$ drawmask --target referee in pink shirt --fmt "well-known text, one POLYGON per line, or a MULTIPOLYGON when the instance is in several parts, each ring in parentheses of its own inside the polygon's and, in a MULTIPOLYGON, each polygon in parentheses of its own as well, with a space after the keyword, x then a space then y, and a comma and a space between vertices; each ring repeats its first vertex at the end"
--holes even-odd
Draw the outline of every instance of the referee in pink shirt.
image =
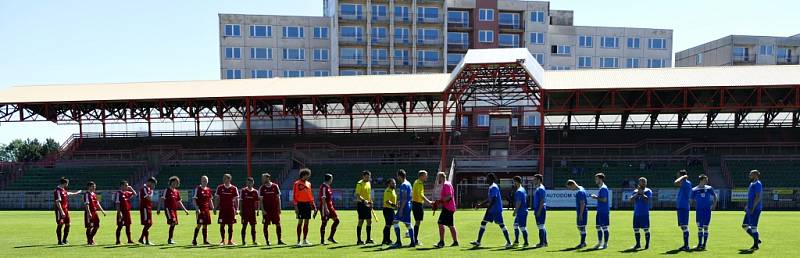
POLYGON ((454 225, 454 220, 453 216, 456 210, 456 206, 454 196, 454 189, 450 181, 447 181, 447 177, 444 172, 438 172, 436 180, 438 184, 442 186, 441 188, 440 197, 436 204, 443 208, 438 219, 439 233, 439 241, 435 246, 436 248, 440 248, 444 247, 444 236, 445 226, 449 227, 453 241, 454 242, 450 245, 454 247, 459 245, 457 235, 457 231, 454 225))

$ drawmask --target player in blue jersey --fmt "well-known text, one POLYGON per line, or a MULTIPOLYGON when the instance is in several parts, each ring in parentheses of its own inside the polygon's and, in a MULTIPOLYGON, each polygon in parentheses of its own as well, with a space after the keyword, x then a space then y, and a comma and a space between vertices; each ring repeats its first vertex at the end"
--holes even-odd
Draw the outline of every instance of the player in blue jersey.
POLYGON ((516 190, 514 194, 514 206, 515 208, 513 214, 514 218, 514 241, 513 245, 519 245, 519 234, 521 230, 523 236, 524 242, 523 247, 527 247, 529 245, 527 228, 528 204, 528 197, 527 193, 525 189, 522 185, 522 178, 519 176, 515 176, 513 179, 513 185, 516 190))
POLYGON ((644 249, 649 249, 650 243, 650 233, 649 229, 650 225, 649 211, 652 197, 652 193, 651 189, 647 188, 647 179, 643 176, 638 179, 639 183, 628 201, 634 202, 634 209, 633 226, 635 234, 636 245, 629 250, 636 250, 641 248, 641 235, 640 230, 644 230, 646 243, 644 249))
POLYGON ((495 173, 489 173, 487 176, 488 183, 490 183, 488 194, 488 198, 484 201, 478 204, 477 207, 488 205, 488 207, 483 218, 479 231, 477 240, 470 243, 477 248, 481 245, 481 240, 485 231, 486 225, 491 222, 498 224, 504 235, 506 242, 505 248, 509 248, 512 247, 507 229, 503 221, 502 212, 503 208, 502 203, 502 199, 499 187, 496 183, 497 179, 495 173))
POLYGON ((546 216, 546 190, 543 184, 543 176, 540 174, 536 174, 533 181, 535 190, 533 196, 533 201, 532 203, 537 226, 539 230, 539 243, 535 246, 538 248, 547 247, 548 243, 547 238, 547 233, 545 228, 546 216))
POLYGON ((763 205, 762 204, 762 184, 760 181, 760 172, 757 170, 751 170, 749 176, 751 182, 748 189, 748 200, 745 209, 746 214, 743 221, 742 226, 753 239, 753 246, 749 249, 758 251, 760 242, 759 233, 757 229, 758 224, 763 205))
POLYGON ((689 236, 690 234, 688 225, 690 205, 690 196, 692 193, 692 184, 688 179, 687 170, 680 170, 677 175, 678 177, 674 182, 675 186, 679 187, 676 202, 678 225, 681 229, 683 233, 683 246, 678 250, 689 251, 689 236))
POLYGON ((586 245, 585 241, 586 237, 586 228, 588 212, 587 199, 587 194, 584 188, 576 183, 574 180, 567 180, 566 186, 571 190, 576 191, 575 198, 576 202, 575 206, 577 215, 576 220, 577 227, 580 233, 580 244, 573 248, 575 249, 580 249, 585 247, 586 245))
POLYGON ((407 176, 404 170, 400 169, 397 173, 397 180, 402 183, 398 187, 397 212, 394 218, 393 223, 394 229, 397 239, 396 243, 391 247, 396 248, 402 248, 400 228, 399 223, 404 223, 411 238, 409 247, 415 247, 416 239, 414 239, 414 235, 413 228, 411 224, 411 204, 412 186, 406 179, 407 176))
POLYGON ((604 182, 605 176, 602 172, 595 175, 595 182, 599 188, 598 194, 592 194, 591 198, 597 200, 596 215, 596 226, 598 238, 598 242, 593 249, 605 249, 607 248, 610 235, 609 231, 610 219, 610 191, 604 182))
POLYGON ((711 214, 718 200, 713 188, 707 184, 708 182, 708 177, 704 174, 699 176, 698 181, 698 185, 692 189, 692 193, 691 196, 695 203, 696 217, 696 222, 698 229, 698 236, 699 242, 695 250, 705 250, 708 238, 708 230, 711 218, 711 214))

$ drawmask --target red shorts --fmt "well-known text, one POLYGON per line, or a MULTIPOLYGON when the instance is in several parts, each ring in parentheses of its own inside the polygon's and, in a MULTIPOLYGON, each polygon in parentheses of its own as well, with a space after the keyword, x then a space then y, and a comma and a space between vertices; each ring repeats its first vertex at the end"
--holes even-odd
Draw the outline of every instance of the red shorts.
POLYGON ((131 215, 130 210, 123 210, 117 213, 117 225, 120 226, 127 226, 131 225, 131 215))
POLYGON ((196 221, 197 225, 207 225, 211 224, 211 215, 209 210, 200 210, 198 214, 198 212, 196 212, 196 221))
POLYGON ((265 225, 276 224, 280 224, 280 214, 276 211, 269 211, 263 214, 262 215, 262 221, 265 225))
POLYGON ((242 224, 247 224, 254 225, 257 223, 255 210, 250 210, 252 211, 244 211, 240 213, 242 222, 242 224))
POLYGON ((96 212, 91 213, 91 217, 89 212, 84 212, 85 214, 85 220, 84 220, 86 229, 87 228, 98 227, 100 226, 100 220, 96 212))
POLYGON ((140 217, 141 225, 146 226, 151 226, 153 222, 152 217, 152 209, 150 208, 144 208, 140 209, 140 217))
POLYGON ((236 217, 235 210, 229 209, 221 209, 219 212, 218 220, 218 224, 235 224, 236 222, 236 217))
POLYGON ((335 208, 331 207, 327 207, 328 215, 329 216, 324 216, 326 215, 322 214, 322 218, 323 220, 327 219, 331 219, 338 218, 338 214, 335 208))
POLYGON ((168 225, 178 225, 178 220, 177 211, 172 209, 167 208, 165 209, 166 221, 168 225))
POLYGON ((59 225, 70 224, 69 210, 64 210, 64 214, 62 214, 57 210, 55 211, 56 223, 59 225))

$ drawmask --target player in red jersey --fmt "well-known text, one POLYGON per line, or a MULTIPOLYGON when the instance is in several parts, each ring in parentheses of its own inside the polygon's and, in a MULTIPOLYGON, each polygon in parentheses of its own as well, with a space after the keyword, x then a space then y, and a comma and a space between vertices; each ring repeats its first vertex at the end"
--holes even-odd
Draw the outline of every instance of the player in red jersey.
POLYGON ((233 177, 229 174, 225 174, 223 177, 223 184, 219 185, 216 189, 215 195, 217 204, 214 207, 214 214, 217 214, 217 207, 220 211, 218 219, 218 224, 220 224, 220 230, 221 240, 220 245, 225 245, 225 226, 228 225, 228 237, 227 245, 236 245, 232 240, 233 226, 236 222, 236 217, 238 214, 238 201, 239 195, 238 188, 231 183, 233 177))
POLYGON ((152 244, 149 239, 149 229, 152 225, 152 213, 153 189, 156 185, 157 181, 155 177, 150 177, 139 191, 139 200, 140 220, 143 227, 141 235, 138 241, 141 244, 151 245, 152 244))
POLYGON ((241 237, 242 235, 242 245, 246 245, 246 230, 249 223, 250 226, 253 245, 259 245, 256 241, 256 219, 258 215, 259 203, 259 191, 254 188, 254 180, 252 177, 248 177, 246 181, 246 186, 241 190, 240 199, 240 214, 242 222, 241 237))
POLYGON ((125 227, 126 237, 127 235, 128 244, 132 244, 134 243, 131 239, 131 233, 130 229, 131 221, 131 209, 132 207, 130 199, 136 195, 136 191, 130 186, 126 180, 122 180, 120 184, 120 189, 116 192, 114 196, 114 200, 117 210, 117 218, 116 241, 116 245, 120 245, 120 234, 123 227, 125 227))
POLYGON ((212 194, 211 190, 208 186, 209 179, 205 175, 200 178, 200 184, 195 188, 193 199, 195 203, 196 213, 196 227, 194 231, 194 235, 192 245, 196 246, 198 233, 202 228, 203 242, 204 246, 210 244, 207 239, 207 227, 211 222, 211 209, 213 209, 212 194))
POLYGON ((272 182, 270 173, 264 173, 262 176, 262 184, 259 189, 259 195, 261 199, 262 218, 263 228, 263 234, 268 247, 270 244, 268 233, 268 226, 273 223, 276 227, 276 232, 278 240, 278 245, 282 245, 286 244, 282 240, 280 219, 281 209, 281 199, 280 195, 281 193, 278 184, 272 182))
POLYGON ((87 192, 84 193, 84 212, 86 232, 87 242, 88 245, 95 245, 94 238, 98 230, 100 225, 100 221, 96 211, 99 209, 105 217, 107 215, 98 200, 95 192, 96 188, 96 184, 91 180, 87 185, 87 192))
POLYGON ((182 208, 187 216, 189 213, 182 202, 178 188, 180 185, 179 177, 173 176, 169 178, 169 187, 165 189, 158 207, 157 214, 160 214, 162 207, 162 203, 165 210, 166 221, 169 226, 167 244, 174 245, 175 243, 173 239, 175 225, 178 225, 178 220, 177 211, 178 207, 182 208))
POLYGON ((80 194, 83 191, 71 192, 67 192, 67 187, 70 181, 64 177, 58 180, 58 185, 54 193, 54 198, 55 204, 54 206, 57 226, 56 233, 59 245, 64 245, 68 244, 67 238, 69 233, 70 225, 70 220, 68 208, 69 206, 68 197, 74 195, 80 194))
POLYGON ((319 192, 318 192, 321 210, 321 219, 322 221, 320 229, 321 237, 320 243, 324 245, 325 243, 325 230, 328 220, 333 220, 330 235, 327 240, 332 243, 338 243, 334 238, 335 233, 339 223, 339 218, 333 203, 333 191, 331 186, 333 179, 333 175, 329 174, 324 174, 324 181, 320 188, 319 192))

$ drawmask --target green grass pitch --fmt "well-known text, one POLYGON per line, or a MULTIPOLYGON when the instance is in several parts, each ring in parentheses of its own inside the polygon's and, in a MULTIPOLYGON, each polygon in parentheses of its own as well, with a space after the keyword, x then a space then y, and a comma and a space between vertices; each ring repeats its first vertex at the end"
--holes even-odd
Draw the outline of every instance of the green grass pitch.
MULTIPOLYGON (((155 216, 156 220, 151 232, 151 237, 157 246, 126 245, 114 246, 114 212, 101 219, 101 227, 96 238, 97 246, 86 247, 81 211, 71 211, 73 223, 69 239, 70 246, 56 246, 54 216, 52 211, 0 211, 0 257, 129 257, 188 257, 192 256, 227 257, 406 257, 510 257, 533 256, 558 257, 687 257, 691 256, 714 257, 730 257, 739 255, 751 245, 751 239, 740 227, 743 212, 727 211, 714 212, 707 251, 686 253, 671 251, 682 245, 681 232, 677 226, 674 211, 654 211, 651 215, 652 229, 652 242, 651 249, 633 253, 623 252, 634 244, 633 231, 631 227, 632 211, 612 211, 611 239, 609 249, 596 251, 566 250, 578 243, 578 233, 574 225, 575 215, 574 211, 549 211, 547 225, 550 246, 542 249, 502 249, 502 235, 497 226, 489 224, 481 249, 472 249, 469 243, 475 239, 483 211, 461 210, 455 215, 461 246, 438 249, 430 248, 439 240, 435 217, 427 210, 420 236, 423 246, 418 248, 386 249, 376 246, 355 246, 355 211, 340 211, 341 222, 336 237, 340 244, 319 246, 319 219, 312 221, 308 239, 315 245, 309 247, 279 246, 266 247, 261 236, 261 225, 257 225, 260 246, 221 247, 217 246, 195 247, 190 246, 194 225, 194 215, 180 215, 181 224, 176 229, 176 246, 164 246, 167 228, 163 215, 155 216)), ((763 241, 763 247, 751 255, 767 257, 796 257, 795 249, 800 240, 797 234, 800 223, 800 212, 765 211, 761 216, 760 231, 763 241)), ((284 241, 290 244, 295 242, 295 222, 292 211, 284 211, 282 217, 284 241)), ((591 246, 597 242, 593 226, 593 215, 591 211, 587 243, 591 246)), ((216 244, 219 240, 218 225, 209 225, 209 241, 216 244)), ((529 229, 532 245, 538 241, 533 219, 529 217, 529 229)), ((383 220, 373 227, 373 238, 380 242, 383 220)), ((132 229, 134 241, 138 238, 142 226, 134 224, 132 229)), ((235 225, 235 242, 241 243, 239 225, 235 225)), ((696 230, 692 227, 691 246, 697 245, 696 230)), ((512 222, 511 212, 505 212, 505 221, 512 222)), ((271 240, 275 242, 274 229, 270 228, 271 240)), ((446 231, 446 244, 450 244, 450 233, 446 231)), ((138 222, 138 212, 134 212, 133 222, 138 222)), ((510 233, 513 241, 513 230, 509 228, 510 233)))

